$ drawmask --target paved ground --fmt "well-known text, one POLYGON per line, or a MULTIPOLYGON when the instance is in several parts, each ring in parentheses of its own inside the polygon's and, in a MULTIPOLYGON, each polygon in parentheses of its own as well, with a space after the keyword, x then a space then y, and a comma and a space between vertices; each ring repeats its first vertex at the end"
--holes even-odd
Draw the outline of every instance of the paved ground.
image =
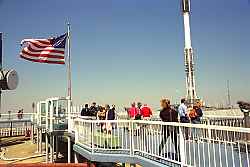
MULTIPOLYGON (((23 141, 20 143, 21 142, 17 142, 20 144, 16 144, 5 147, 1 148, 3 149, 5 153, 4 157, 9 159, 18 158, 22 158, 31 156, 35 155, 39 155, 40 154, 36 153, 36 144, 34 144, 30 141, 23 141)), ((44 162, 44 157, 36 157, 38 158, 33 158, 21 161, 17 161, 16 163, 35 163, 44 162)), ((5 161, 1 159, 0 160, 0 164, 9 163, 15 161, 5 161)), ((8 138, 4 139, 7 140, 12 140, 14 139, 8 138)), ((3 141, 2 139, 1 141, 3 141)))

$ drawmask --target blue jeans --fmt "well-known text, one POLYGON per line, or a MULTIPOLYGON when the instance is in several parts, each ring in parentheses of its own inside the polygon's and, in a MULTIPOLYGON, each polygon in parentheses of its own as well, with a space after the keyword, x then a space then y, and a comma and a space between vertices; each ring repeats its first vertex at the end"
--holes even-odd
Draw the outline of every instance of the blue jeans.
MULTIPOLYGON (((200 129, 198 128, 192 128, 192 136, 193 140, 194 138, 198 139, 201 135, 200 133, 200 129)), ((201 123, 200 118, 198 118, 190 121, 192 122, 190 123, 195 124, 200 124, 201 123)))

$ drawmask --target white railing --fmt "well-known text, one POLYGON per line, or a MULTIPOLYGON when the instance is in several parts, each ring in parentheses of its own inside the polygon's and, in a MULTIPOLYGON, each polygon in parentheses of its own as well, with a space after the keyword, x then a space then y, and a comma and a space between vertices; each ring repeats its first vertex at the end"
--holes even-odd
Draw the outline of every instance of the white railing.
POLYGON ((22 136, 26 135, 26 130, 27 132, 28 128, 20 127, 16 127, 18 128, 11 128, 13 129, 9 128, 0 128, 0 137, 5 137, 22 136))
POLYGON ((197 124, 165 122, 155 121, 141 121, 119 120, 110 121, 86 120, 79 118, 75 118, 75 137, 76 143, 81 145, 93 153, 120 153, 138 157, 143 157, 166 164, 172 163, 184 166, 188 166, 207 167, 205 166, 220 167, 250 167, 249 160, 250 142, 250 128, 246 128, 197 124))
POLYGON ((237 127, 244 127, 244 120, 243 116, 205 116, 207 117, 203 117, 202 122, 203 124, 212 125, 224 126, 237 127))
POLYGON ((9 114, 5 113, 7 114, 0 114, 0 121, 3 120, 3 121, 8 120, 31 120, 33 119, 35 114, 33 113, 21 113, 23 114, 13 113, 9 114))

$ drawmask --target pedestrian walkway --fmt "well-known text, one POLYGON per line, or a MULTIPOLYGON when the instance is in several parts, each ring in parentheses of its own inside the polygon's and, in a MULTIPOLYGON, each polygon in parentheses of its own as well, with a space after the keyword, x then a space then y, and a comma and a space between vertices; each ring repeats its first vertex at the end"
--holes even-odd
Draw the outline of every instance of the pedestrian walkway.
POLYGON ((249 148, 250 144, 249 139, 250 129, 248 128, 231 127, 225 126, 183 124, 179 123, 170 123, 155 121, 137 121, 121 120, 109 121, 87 120, 79 118, 74 120, 75 124, 75 140, 74 151, 91 160, 103 162, 124 162, 137 163, 143 166, 162 166, 163 164, 169 166, 216 166, 225 166, 229 167, 238 166, 249 166, 249 148), (171 133, 166 143, 162 154, 159 154, 159 150, 158 148, 162 139, 162 126, 167 126, 171 133), (111 134, 102 133, 99 124, 101 123, 112 123, 113 127, 111 134), (178 134, 177 141, 171 141, 171 136, 175 132, 170 130, 175 128, 179 130, 177 132, 178 134), (179 150, 176 151, 174 147, 174 142, 177 142, 179 150))

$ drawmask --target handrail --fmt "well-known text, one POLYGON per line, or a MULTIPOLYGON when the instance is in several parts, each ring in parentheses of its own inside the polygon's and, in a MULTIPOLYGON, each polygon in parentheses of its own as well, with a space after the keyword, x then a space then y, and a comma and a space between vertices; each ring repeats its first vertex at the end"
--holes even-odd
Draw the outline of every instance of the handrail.
POLYGON ((250 167, 249 162, 249 151, 250 128, 223 126, 185 123, 139 120, 87 120, 79 117, 74 119, 75 129, 75 143, 78 144, 87 149, 93 154, 107 151, 107 153, 114 151, 118 151, 125 155, 140 157, 141 156, 150 160, 160 159, 166 161, 186 166, 206 166, 204 161, 208 161, 216 166, 217 161, 223 164, 225 160, 228 163, 232 163, 237 166, 238 162, 242 166, 246 166, 250 167), (164 141, 164 135, 170 138, 170 140, 163 150, 167 150, 166 154, 159 151, 163 141, 164 141), (213 159, 206 159, 207 156, 213 156, 213 159), (171 141, 174 148, 174 150, 171 147, 171 141), (179 155, 175 152, 179 149, 179 155), (236 153, 239 157, 234 157, 236 153), (173 155, 168 153, 175 153, 173 155))
POLYGON ((224 131, 231 130, 229 131, 237 132, 250 133, 250 128, 240 127, 221 126, 215 125, 197 124, 186 123, 174 122, 170 122, 154 121, 136 120, 87 120, 79 118, 78 118, 74 120, 77 121, 78 121, 90 123, 127 123, 131 122, 136 123, 141 123, 151 125, 159 125, 174 126, 192 128, 207 129, 222 130, 226 130, 224 131))
MULTIPOLYGON (((12 113, 10 114, 6 113, 1 113, 0 115, 3 116, 15 115, 20 114, 20 113, 12 113)), ((35 115, 37 113, 21 113, 23 115, 35 115)))

